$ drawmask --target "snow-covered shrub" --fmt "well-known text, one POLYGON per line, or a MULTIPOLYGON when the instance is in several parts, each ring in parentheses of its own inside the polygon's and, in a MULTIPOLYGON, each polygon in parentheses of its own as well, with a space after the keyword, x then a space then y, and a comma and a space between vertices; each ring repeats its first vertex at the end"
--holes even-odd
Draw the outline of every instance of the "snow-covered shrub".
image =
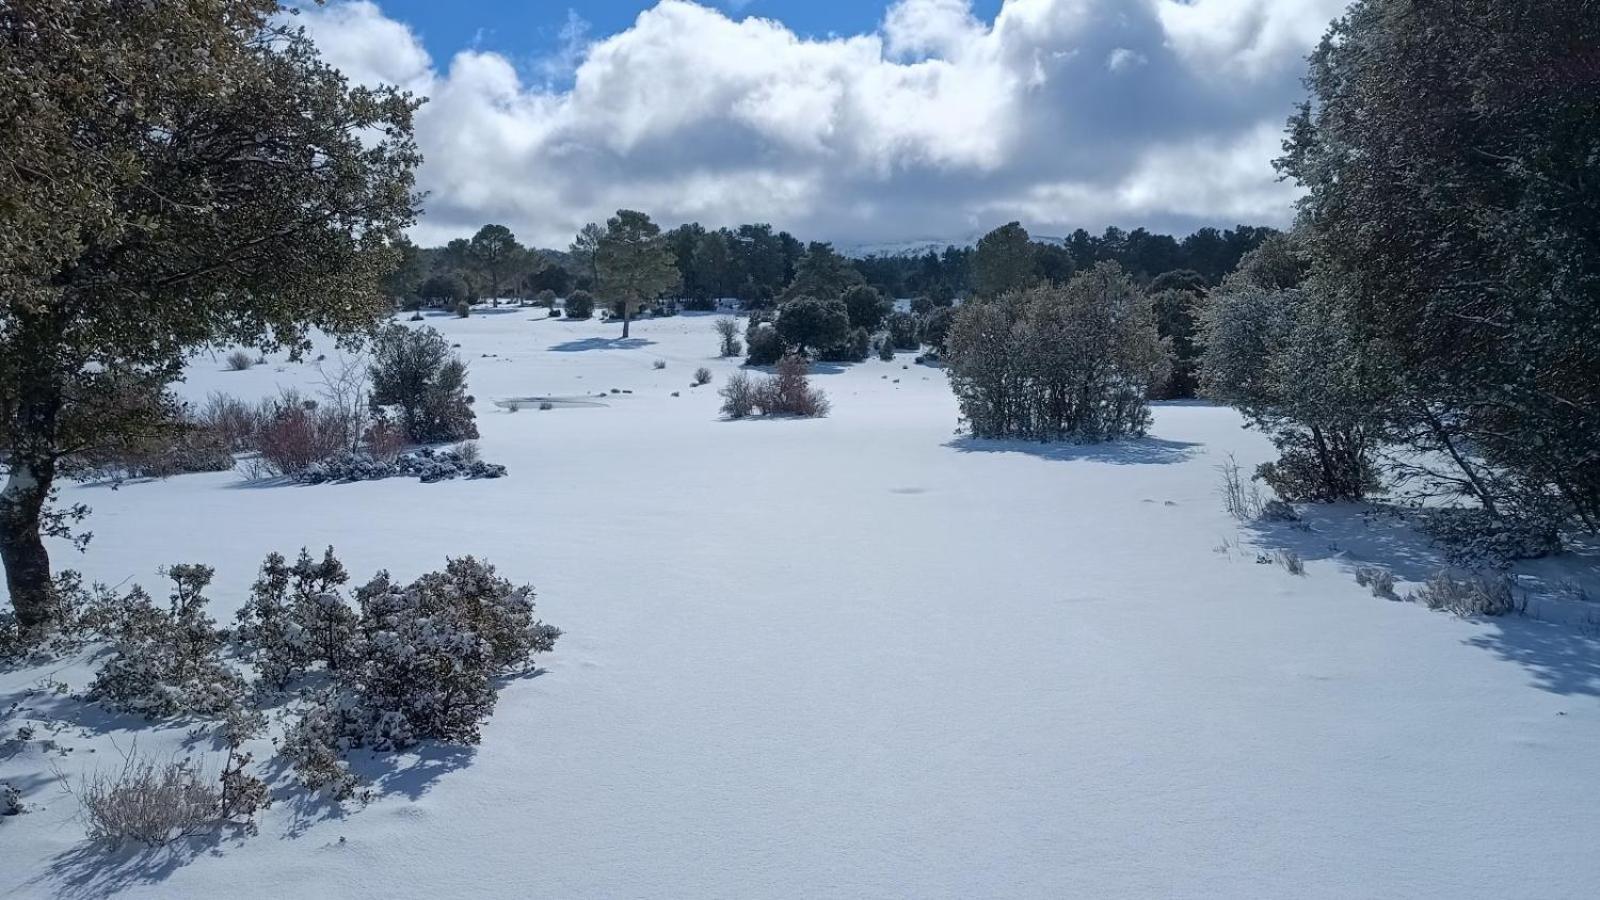
POLYGON ((1399 599, 1395 591, 1396 579, 1393 573, 1381 567, 1373 566, 1358 566, 1355 572, 1355 579, 1359 585, 1369 588, 1375 597, 1392 600, 1399 599))
POLYGON ((704 366, 696 369, 693 375, 692 387, 702 386, 711 382, 713 376, 710 370, 704 366))
POLYGON ((1304 562, 1296 551, 1285 549, 1277 549, 1272 556, 1274 561, 1292 575, 1304 575, 1305 571, 1304 562))
POLYGON ((719 393, 724 399, 721 411, 724 416, 733 419, 749 417, 755 411, 756 385, 746 372, 736 372, 727 378, 719 393))
POLYGON ((345 569, 328 546, 321 561, 314 561, 305 548, 291 567, 282 555, 273 552, 265 559, 249 600, 238 611, 235 640, 251 655, 263 683, 280 690, 318 663, 332 670, 345 666, 353 655, 357 634, 357 613, 336 591, 349 579, 345 569))
POLYGON ((190 714, 219 715, 238 704, 244 692, 244 680, 218 655, 224 638, 205 611, 208 600, 202 592, 212 579, 213 569, 196 565, 175 565, 166 571, 174 583, 169 611, 159 611, 141 589, 135 588, 121 601, 121 621, 115 624, 114 655, 100 667, 87 695, 109 706, 153 718, 190 714))
POLYGON ((412 441, 423 443, 469 439, 478 437, 470 398, 466 393, 466 365, 457 357, 444 337, 432 328, 411 329, 399 324, 392 324, 382 330, 374 340, 370 373, 372 384, 372 404, 381 407, 390 407, 397 411, 399 422, 412 441))
POLYGON ((234 744, 230 749, 220 777, 217 813, 221 821, 242 824, 253 835, 256 831, 254 819, 257 812, 270 806, 271 802, 268 786, 262 779, 249 773, 245 768, 253 761, 253 755, 240 749, 234 744))
POLYGON ((297 480, 309 484, 336 482, 368 481, 400 476, 414 476, 427 483, 456 478, 481 479, 505 477, 507 473, 505 466, 478 459, 470 460, 465 457, 473 452, 451 449, 420 448, 414 451, 402 453, 387 462, 365 453, 342 453, 309 467, 298 475, 297 480))
POLYGON ((1482 565, 1503 569, 1518 560, 1541 558, 1561 550, 1560 532, 1548 521, 1521 521, 1495 518, 1480 508, 1432 508, 1419 510, 1414 514, 1418 529, 1439 544, 1453 564, 1466 567, 1482 565))
POLYGON ((28 811, 26 805, 23 801, 20 790, 9 782, 0 782, 0 817, 16 816, 28 811))
POLYGON ((831 346, 820 349, 817 354, 818 360, 836 362, 864 362, 871 354, 871 336, 865 328, 856 328, 842 341, 831 346))
POLYGON ((492 713, 498 692, 495 679, 529 663, 534 654, 552 649, 560 631, 533 618, 533 589, 515 586, 496 576, 493 567, 469 557, 449 561, 445 571, 428 574, 401 588, 383 572, 354 593, 362 609, 360 655, 353 665, 337 675, 338 694, 308 713, 294 736, 295 751, 314 771, 327 772, 327 751, 344 746, 366 746, 381 750, 400 749, 424 738, 470 744, 478 742, 480 723, 492 713))
POLYGON ((1518 599, 1510 578, 1506 576, 1484 577, 1457 577, 1445 570, 1432 575, 1410 598, 1433 610, 1445 610, 1461 616, 1484 616, 1495 617, 1526 611, 1526 598, 1518 599))
POLYGON ((332 693, 326 693, 311 702, 285 733, 278 747, 279 754, 289 763, 301 785, 311 792, 326 791, 334 800, 343 801, 353 796, 359 786, 359 779, 350 771, 343 754, 355 744, 347 735, 355 729, 346 711, 332 693))
POLYGON ((241 371, 250 369, 255 365, 256 359, 254 355, 242 349, 238 349, 227 354, 224 361, 227 369, 231 371, 241 371))
POLYGON ((891 341, 885 336, 878 344, 877 352, 879 360, 887 362, 892 362, 895 358, 895 350, 891 341))
POLYGON ((151 847, 163 846, 177 839, 199 835, 213 829, 221 809, 221 793, 187 759, 159 762, 138 753, 137 748, 126 756, 122 768, 115 773, 98 772, 86 777, 75 793, 83 808, 88 839, 116 846, 130 840, 151 847))

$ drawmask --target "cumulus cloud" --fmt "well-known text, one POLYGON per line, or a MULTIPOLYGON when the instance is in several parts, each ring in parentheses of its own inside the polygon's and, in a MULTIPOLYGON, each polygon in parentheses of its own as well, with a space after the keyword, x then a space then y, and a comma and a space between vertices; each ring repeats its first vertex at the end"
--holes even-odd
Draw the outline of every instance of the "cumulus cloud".
POLYGON ((396 83, 430 99, 417 116, 418 139, 426 159, 418 181, 430 194, 416 237, 427 244, 470 233, 485 222, 504 222, 528 242, 562 247, 578 227, 624 206, 645 209, 665 225, 695 219, 713 227, 762 220, 804 236, 853 243, 969 236, 1016 217, 1042 235, 1115 224, 1180 229, 1201 225, 1285 221, 1293 195, 1270 168, 1306 54, 1344 0, 1006 0, 992 23, 975 18, 968 0, 900 0, 889 8, 879 29, 869 34, 805 39, 778 22, 677 0, 659 0, 624 31, 595 39, 573 18, 559 55, 529 76, 501 54, 464 49, 445 64, 430 58, 413 32, 369 0, 347 0, 305 10, 300 17, 329 60, 358 81, 396 83))

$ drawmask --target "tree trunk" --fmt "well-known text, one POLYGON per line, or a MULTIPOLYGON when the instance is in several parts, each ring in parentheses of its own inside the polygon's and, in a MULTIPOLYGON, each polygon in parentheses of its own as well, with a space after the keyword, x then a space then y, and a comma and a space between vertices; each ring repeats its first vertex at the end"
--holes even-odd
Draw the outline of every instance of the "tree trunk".
POLYGON ((47 624, 51 612, 52 583, 49 557, 41 536, 41 515, 54 478, 54 466, 13 459, 5 488, 0 493, 0 562, 4 566, 9 594, 19 623, 26 632, 47 624))
POLYGON ((622 337, 625 341, 629 336, 629 331, 631 306, 628 302, 624 301, 623 306, 623 328, 622 337))

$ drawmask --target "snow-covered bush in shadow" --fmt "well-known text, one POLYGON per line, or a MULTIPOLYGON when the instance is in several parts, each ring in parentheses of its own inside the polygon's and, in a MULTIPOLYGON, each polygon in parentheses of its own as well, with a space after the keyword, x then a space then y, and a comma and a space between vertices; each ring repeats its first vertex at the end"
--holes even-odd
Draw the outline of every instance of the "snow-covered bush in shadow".
POLYGON ((1376 566, 1359 566, 1355 572, 1355 578, 1358 584, 1371 590, 1373 596, 1383 599, 1395 600, 1399 599, 1395 591, 1396 579, 1393 573, 1386 569, 1376 566))
POLYGON ((174 582, 169 611, 158 610, 141 588, 135 588, 125 596, 108 626, 114 635, 114 655, 102 665, 88 691, 88 697, 120 710, 155 718, 190 714, 217 715, 237 705, 244 692, 244 679, 218 655, 224 639, 205 610, 209 601, 202 592, 212 579, 213 569, 197 565, 174 565, 166 573, 174 582))
POLYGON ((371 401, 374 406, 392 408, 408 436, 417 443, 464 440, 478 437, 470 398, 466 392, 467 366, 452 350, 448 341, 433 328, 412 329, 395 323, 381 330, 374 341, 370 367, 371 401))
POLYGON ((308 484, 336 482, 368 481, 400 476, 418 477, 424 484, 457 478, 480 479, 504 477, 507 473, 505 466, 478 459, 474 451, 447 448, 443 449, 420 448, 413 451, 401 453, 388 462, 365 452, 344 452, 308 467, 297 476, 296 480, 308 484))
POLYGON ((1510 578, 1506 576, 1478 577, 1457 577, 1446 571, 1442 571, 1432 576, 1409 598, 1434 610, 1445 610, 1461 616, 1484 616, 1495 617, 1526 612, 1526 596, 1519 599, 1510 578))
POLYGON ((1495 517, 1478 508, 1432 508, 1415 511, 1415 519, 1419 530, 1439 544, 1453 564, 1465 567, 1484 565, 1504 569, 1517 560, 1541 558, 1561 551, 1560 533, 1551 523, 1556 520, 1518 521, 1495 517))

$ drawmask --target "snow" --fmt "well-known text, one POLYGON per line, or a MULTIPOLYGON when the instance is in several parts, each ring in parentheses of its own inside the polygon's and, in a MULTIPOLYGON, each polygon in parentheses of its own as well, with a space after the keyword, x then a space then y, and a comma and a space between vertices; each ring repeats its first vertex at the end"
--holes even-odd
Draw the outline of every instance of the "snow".
MULTIPOLYGON (((358 581, 382 567, 407 580, 468 552, 537 587, 540 617, 565 631, 541 676, 510 683, 478 746, 356 760, 381 793, 370 806, 345 811, 284 799, 261 818, 261 834, 154 854, 90 850, 52 769, 77 778, 138 740, 141 750, 183 749, 187 727, 156 729, 33 689, 49 676, 81 689, 93 669, 81 660, 0 672, 0 741, 28 723, 72 752, 0 751, 0 780, 13 780, 36 811, 0 821, 0 896, 507 897, 1579 897, 1600 895, 1599 644, 1581 621, 1467 620, 1373 597, 1350 577, 1357 562, 1382 562, 1412 582, 1439 565, 1426 543, 1345 509, 1313 510, 1309 529, 1245 530, 1222 512, 1215 467, 1232 452, 1248 469, 1271 451, 1232 411, 1199 404, 1159 405, 1149 440, 1085 448, 971 442, 956 434, 956 409, 941 371, 910 360, 817 368, 834 410, 826 420, 719 421, 715 391, 738 363, 719 359, 708 315, 637 321, 627 342, 616 324, 541 319, 542 311, 513 309, 427 321, 461 345, 480 423, 482 457, 511 471, 501 480, 262 487, 227 472, 120 486, 67 486, 63 501, 90 503, 95 539, 82 557, 57 544, 54 559, 102 581, 162 588, 157 566, 191 560, 216 566, 212 614, 229 621, 266 553, 332 544, 358 581), (1255 561, 1258 548, 1293 547, 1308 561, 1303 578, 1255 561), (521 397, 589 398, 604 405, 509 411, 495 401, 521 397), (712 369, 712 386, 689 388, 694 368, 712 369)), ((286 384, 314 390, 314 367, 283 362, 225 373, 219 357, 194 363, 183 392, 260 396, 286 384)), ((1595 587, 1593 557, 1569 557, 1521 569, 1536 610, 1588 605, 1559 599, 1565 578, 1595 587)))

